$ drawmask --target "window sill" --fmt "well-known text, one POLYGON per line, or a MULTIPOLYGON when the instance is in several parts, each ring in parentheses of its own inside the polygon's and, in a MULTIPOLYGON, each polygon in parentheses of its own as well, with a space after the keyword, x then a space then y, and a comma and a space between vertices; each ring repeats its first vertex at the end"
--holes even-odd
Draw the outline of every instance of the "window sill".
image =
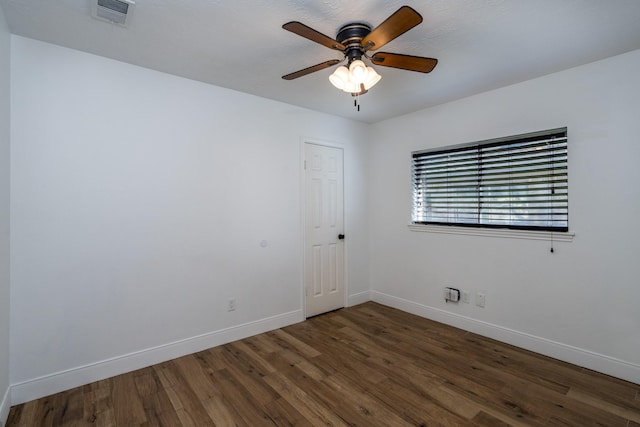
POLYGON ((536 240, 541 240, 548 241, 552 239, 555 242, 572 242, 576 233, 568 232, 532 231, 524 230, 500 229, 480 228, 466 227, 439 225, 417 224, 409 224, 408 226, 411 231, 451 234, 506 238, 536 240))

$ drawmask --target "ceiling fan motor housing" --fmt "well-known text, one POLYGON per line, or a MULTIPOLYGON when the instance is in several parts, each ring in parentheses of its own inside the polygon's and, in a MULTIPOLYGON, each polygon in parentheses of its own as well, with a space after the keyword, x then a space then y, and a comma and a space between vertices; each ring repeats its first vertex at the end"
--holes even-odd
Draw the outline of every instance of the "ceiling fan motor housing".
POLYGON ((368 24, 362 23, 351 23, 341 27, 335 39, 346 47, 345 55, 350 63, 355 60, 360 60, 364 53, 363 47, 361 43, 362 39, 370 33, 372 29, 368 24))

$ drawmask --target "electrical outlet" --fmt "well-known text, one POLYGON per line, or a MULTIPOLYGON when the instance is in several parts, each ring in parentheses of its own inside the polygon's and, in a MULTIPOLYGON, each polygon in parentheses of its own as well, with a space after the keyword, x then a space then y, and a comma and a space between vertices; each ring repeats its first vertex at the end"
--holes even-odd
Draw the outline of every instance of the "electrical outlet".
POLYGON ((480 292, 476 294, 476 306, 484 308, 485 306, 485 294, 480 292))
POLYGON ((470 303, 470 292, 466 290, 462 290, 462 302, 467 304, 470 303))
POLYGON ((229 298, 228 301, 227 310, 230 311, 235 311, 236 307, 236 299, 234 298, 229 298))

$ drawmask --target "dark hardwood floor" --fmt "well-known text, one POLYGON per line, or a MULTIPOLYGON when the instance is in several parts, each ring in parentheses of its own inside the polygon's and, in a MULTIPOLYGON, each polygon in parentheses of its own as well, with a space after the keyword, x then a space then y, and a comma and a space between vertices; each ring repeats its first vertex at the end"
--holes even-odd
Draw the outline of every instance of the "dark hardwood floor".
POLYGON ((374 303, 368 303, 312 318, 301 323, 180 358, 13 407, 6 426, 341 426, 345 425, 360 426, 607 426, 640 427, 640 386, 542 356, 374 303))

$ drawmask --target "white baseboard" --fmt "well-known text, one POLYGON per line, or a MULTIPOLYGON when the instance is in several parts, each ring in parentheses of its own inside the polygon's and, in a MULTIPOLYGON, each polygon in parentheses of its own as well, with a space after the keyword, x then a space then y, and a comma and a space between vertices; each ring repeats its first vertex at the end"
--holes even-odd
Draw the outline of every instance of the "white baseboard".
POLYGON ((400 298, 376 291, 371 291, 371 300, 384 305, 481 335, 547 356, 609 375, 635 383, 640 385, 640 365, 550 340, 453 313, 400 298))
POLYGON ((11 389, 12 388, 8 387, 0 403, 0 427, 4 427, 8 417, 11 405, 11 389))
POLYGON ((371 301, 371 292, 367 290, 367 291, 348 296, 348 302, 347 306, 350 307, 357 305, 362 304, 366 302, 371 301))
POLYGON ((300 322, 304 320, 302 309, 227 328, 171 343, 98 362, 29 380, 11 386, 10 400, 12 405, 16 405, 86 384, 149 366, 217 346, 300 322))

